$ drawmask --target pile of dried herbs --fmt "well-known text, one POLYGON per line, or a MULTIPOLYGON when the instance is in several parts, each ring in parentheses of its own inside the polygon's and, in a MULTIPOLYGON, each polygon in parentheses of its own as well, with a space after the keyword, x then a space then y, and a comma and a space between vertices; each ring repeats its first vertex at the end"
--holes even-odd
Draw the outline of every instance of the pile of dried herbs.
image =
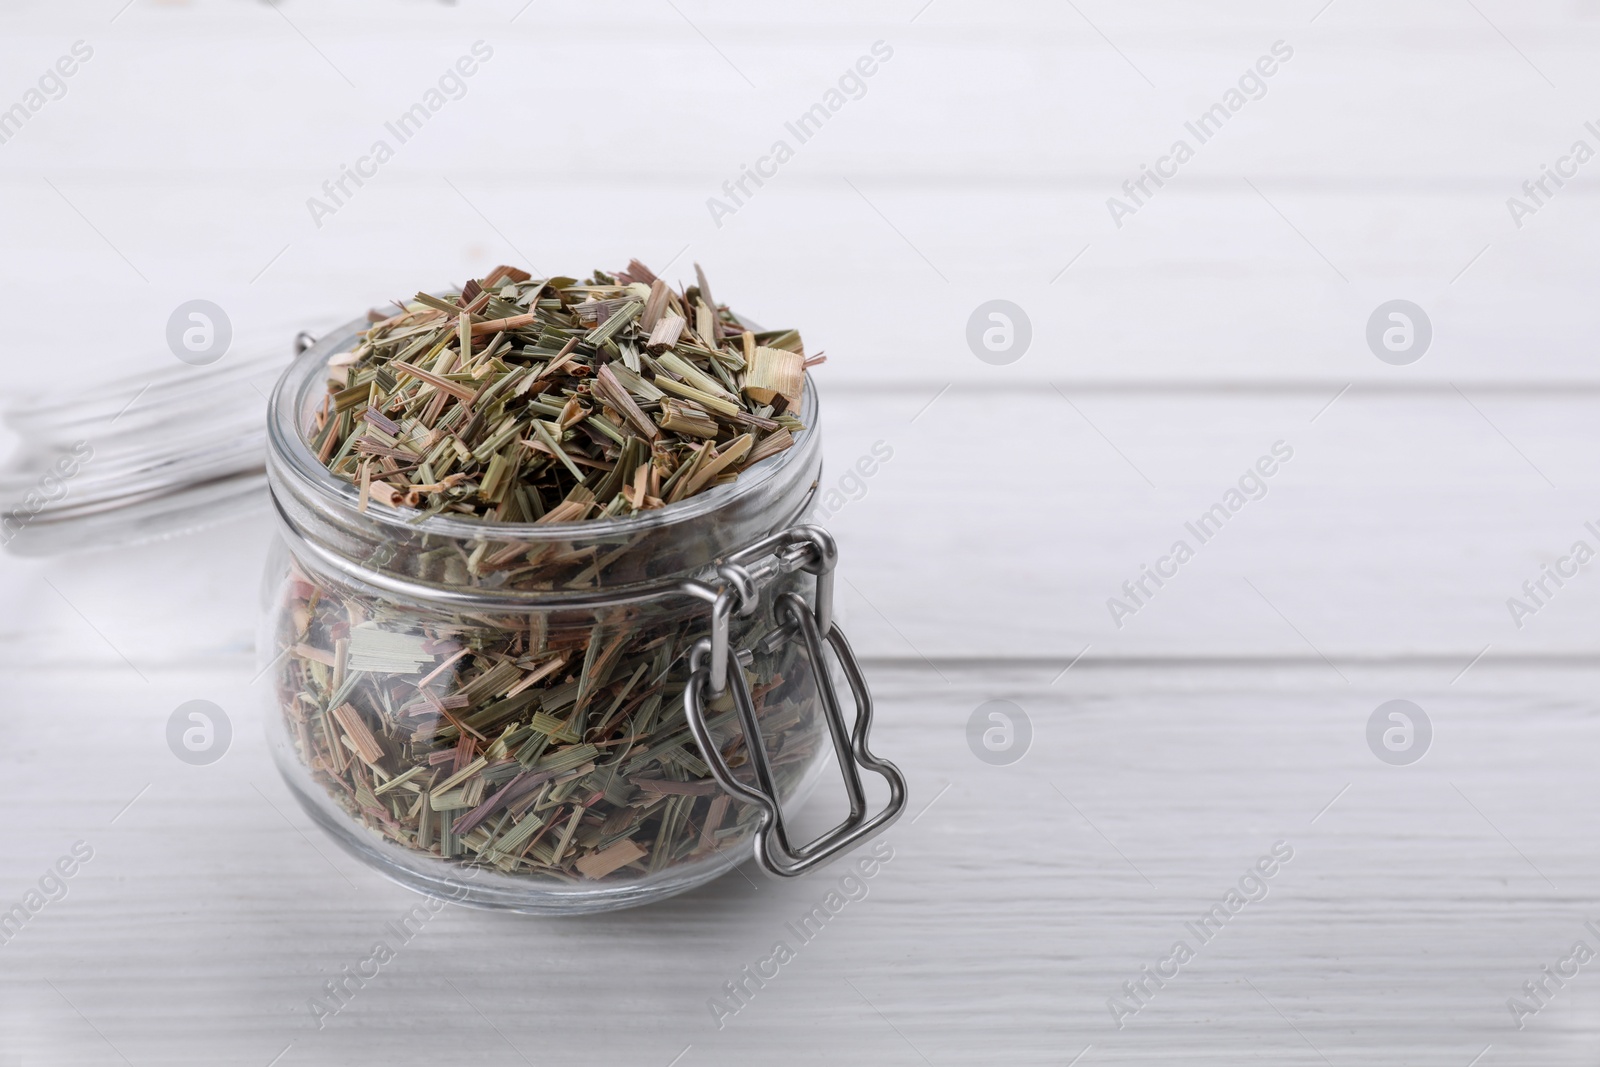
MULTIPOLYGON (((543 614, 490 619, 441 618, 344 590, 298 570, 289 577, 278 634, 290 647, 279 674, 279 696, 292 745, 314 779, 350 816, 398 844, 464 865, 568 882, 608 878, 629 881, 743 842, 754 829, 756 810, 732 803, 710 776, 687 726, 682 700, 685 653, 700 633, 681 613, 642 619, 634 608, 596 617, 590 627, 552 626, 543 614)), ((822 734, 814 684, 798 643, 760 642, 747 673, 780 794, 789 795, 819 753, 822 734)), ((711 704, 710 726, 736 770, 749 760, 727 695, 711 704)), ((755 625, 775 628, 769 606, 755 625)))
MULTIPOLYGON (((355 821, 407 848, 459 865, 563 883, 632 882, 748 841, 757 813, 734 802, 712 780, 685 721, 686 652, 705 631, 703 603, 470 614, 353 588, 306 560, 291 564, 274 624, 282 655, 276 685, 289 743, 315 783, 355 821)), ((636 262, 616 275, 537 280, 506 266, 468 284, 454 301, 422 295, 393 317, 376 317, 356 349, 330 361, 330 392, 309 442, 331 470, 361 487, 361 500, 478 517, 489 522, 559 522, 622 516, 680 501, 791 445, 807 360, 794 331, 753 333, 711 299, 705 279, 677 293, 636 262)), ((783 591, 807 592, 809 576, 781 577, 746 625, 753 658, 745 668, 780 794, 789 795, 821 755, 822 730, 811 666, 797 642, 783 640, 773 606, 783 591)), ((749 762, 728 696, 710 704, 712 732, 735 769, 749 762)))
POLYGON ((419 509, 423 516, 451 512, 502 522, 566 522, 624 516, 684 499, 736 477, 740 471, 789 447, 799 429, 804 368, 824 358, 807 359, 796 330, 751 332, 725 307, 714 303, 703 272, 696 266, 697 284, 675 291, 636 260, 614 275, 596 271, 584 282, 564 277, 538 279, 506 265, 470 282, 451 300, 420 293, 396 314, 375 320, 356 349, 331 359, 329 391, 310 444, 332 472, 360 487, 361 500, 419 509))

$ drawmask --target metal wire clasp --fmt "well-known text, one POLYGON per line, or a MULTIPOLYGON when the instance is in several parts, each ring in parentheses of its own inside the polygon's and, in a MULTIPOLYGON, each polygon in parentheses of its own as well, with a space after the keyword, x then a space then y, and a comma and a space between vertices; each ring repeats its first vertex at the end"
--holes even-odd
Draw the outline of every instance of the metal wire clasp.
POLYGON ((684 694, 687 721, 710 770, 725 791, 761 810, 763 820, 755 842, 756 857, 770 873, 791 878, 818 866, 892 823, 902 812, 907 794, 904 778, 893 764, 875 757, 867 747, 873 703, 860 667, 841 631, 833 623, 833 574, 838 552, 832 536, 818 526, 802 525, 785 529, 734 553, 715 572, 724 581, 712 600, 711 635, 698 641, 690 655, 691 675, 684 694), (738 661, 749 661, 749 651, 731 652, 731 616, 749 617, 759 606, 761 591, 776 576, 803 569, 816 576, 815 607, 791 591, 779 598, 776 615, 782 627, 767 639, 771 652, 785 639, 803 641, 850 801, 850 815, 830 832, 797 848, 789 841, 770 764, 757 720, 755 702, 738 661), (712 736, 706 718, 704 693, 715 699, 730 688, 756 781, 754 789, 736 778, 712 736), (853 727, 847 725, 825 661, 824 641, 833 649, 852 691, 856 709, 853 727), (869 819, 860 768, 876 772, 888 783, 890 794, 885 807, 869 819))

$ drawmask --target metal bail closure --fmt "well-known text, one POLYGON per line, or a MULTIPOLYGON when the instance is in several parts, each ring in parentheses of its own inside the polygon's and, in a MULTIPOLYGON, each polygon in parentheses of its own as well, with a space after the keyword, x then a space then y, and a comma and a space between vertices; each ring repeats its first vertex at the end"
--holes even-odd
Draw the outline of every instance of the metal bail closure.
POLYGON ((713 637, 701 639, 691 653, 691 675, 684 695, 687 722, 711 772, 726 792, 760 809, 763 822, 755 840, 756 857, 770 873, 787 877, 797 876, 824 863, 893 823, 903 811, 906 795, 905 779, 892 763, 875 757, 868 748, 873 703, 864 678, 845 636, 831 621, 830 579, 835 556, 831 537, 816 526, 793 527, 742 552, 721 572, 729 584, 713 603, 713 637), (781 568, 770 567, 754 581, 741 564, 756 550, 766 550, 768 559, 784 559, 786 571, 802 567, 818 575, 818 604, 815 613, 797 593, 785 593, 778 602, 778 618, 785 624, 779 638, 804 642, 850 803, 850 815, 832 830, 812 842, 796 847, 790 842, 778 800, 773 773, 757 720, 755 704, 740 663, 749 653, 727 654, 727 624, 735 598, 743 616, 753 612, 760 579, 781 568), (704 693, 717 694, 730 687, 755 779, 754 787, 737 779, 708 729, 704 693), (832 648, 850 686, 856 708, 853 728, 847 725, 825 660, 824 641, 832 648), (888 783, 890 794, 884 809, 869 818, 859 769, 873 771, 888 783), (780 557, 771 552, 774 542, 786 547, 804 545, 810 550, 780 557))

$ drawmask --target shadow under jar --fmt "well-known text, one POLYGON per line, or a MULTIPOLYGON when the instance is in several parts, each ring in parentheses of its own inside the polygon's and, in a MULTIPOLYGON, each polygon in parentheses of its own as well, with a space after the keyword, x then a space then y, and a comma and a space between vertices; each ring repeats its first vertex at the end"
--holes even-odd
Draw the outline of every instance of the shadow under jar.
POLYGON ((834 543, 824 531, 806 524, 821 469, 817 395, 808 377, 800 410, 808 427, 789 449, 752 466, 734 481, 667 507, 621 519, 545 524, 506 524, 417 513, 371 501, 363 512, 356 487, 330 474, 307 444, 323 396, 329 357, 353 348, 365 321, 331 332, 299 357, 276 386, 269 414, 268 475, 280 530, 266 574, 261 659, 272 680, 271 747, 286 783, 309 814, 347 850, 404 886, 464 903, 536 913, 576 913, 625 907, 660 899, 712 880, 753 854, 776 875, 799 874, 888 826, 904 807, 904 779, 867 749, 871 699, 848 646, 831 620, 834 543), (807 796, 832 750, 842 770, 852 814, 826 835, 804 846, 790 843, 781 812, 807 796), (887 805, 869 815, 859 769, 879 773, 890 786, 887 805), (840 679, 855 700, 854 722, 847 722, 838 696, 840 679))

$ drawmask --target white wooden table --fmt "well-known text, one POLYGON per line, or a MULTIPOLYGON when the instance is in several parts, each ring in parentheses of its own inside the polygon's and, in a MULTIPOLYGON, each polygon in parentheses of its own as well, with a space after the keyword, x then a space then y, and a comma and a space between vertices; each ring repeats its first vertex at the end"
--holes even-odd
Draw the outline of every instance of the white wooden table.
POLYGON ((883 838, 894 855, 854 900, 722 1026, 707 1005, 837 884, 838 870, 779 884, 751 869, 654 908, 560 922, 446 909, 320 1029, 307 1003, 418 900, 341 854, 292 803, 265 755, 252 645, 266 523, 256 516, 159 544, 49 560, 1 559, 0 912, 23 899, 77 842, 94 853, 0 950, 0 1064, 678 1063, 1553 1065, 1592 1063, 1600 1043, 1600 961, 1548 983, 1577 940, 1600 952, 1596 698, 1600 581, 1586 565, 1517 626, 1506 603, 1598 525, 1600 377, 1593 360, 1599 209, 1592 160, 1517 223, 1506 203, 1600 124, 1600 6, 1589 0, 1178 4, 904 2, 757 7, 707 0, 618 5, 103 1, 12 4, 0 17, 0 113, 82 40, 93 53, 0 147, 4 390, 170 366, 161 336, 173 307, 199 296, 223 305, 240 334, 281 336, 509 261, 561 272, 642 260, 674 278, 704 264, 721 299, 769 324, 794 324, 831 357, 821 370, 830 486, 878 441, 894 454, 828 522, 842 540, 847 624, 880 698, 880 749, 911 779, 910 813, 883 838), (1106 204, 1282 40, 1294 54, 1118 228, 1106 204), (307 205, 481 40, 492 53, 372 177, 315 222, 307 205), (731 215, 706 206, 881 40, 893 54, 731 215), (167 716, 197 697, 225 708, 236 736, 221 763, 187 767, 165 747, 167 716), (1409 767, 1382 763, 1366 741, 1373 709, 1401 697, 1426 710, 1432 747, 1409 767), (1396 367, 1367 348, 1367 318, 1393 298, 1421 305, 1434 331, 1423 359, 1396 367), (993 767, 968 749, 968 718, 990 699, 1023 708, 1034 735, 1020 762, 993 767), (1033 343, 1018 361, 995 367, 968 348, 968 316, 991 298, 1024 308, 1033 343), (1280 441, 1294 455, 1203 545, 1186 529, 1280 441), (1277 843, 1292 854, 1209 940, 1190 929, 1277 843), (1119 620, 1106 605, 1183 537, 1196 553, 1119 620), (1194 953, 1161 987, 1145 977, 1184 940, 1194 953))

